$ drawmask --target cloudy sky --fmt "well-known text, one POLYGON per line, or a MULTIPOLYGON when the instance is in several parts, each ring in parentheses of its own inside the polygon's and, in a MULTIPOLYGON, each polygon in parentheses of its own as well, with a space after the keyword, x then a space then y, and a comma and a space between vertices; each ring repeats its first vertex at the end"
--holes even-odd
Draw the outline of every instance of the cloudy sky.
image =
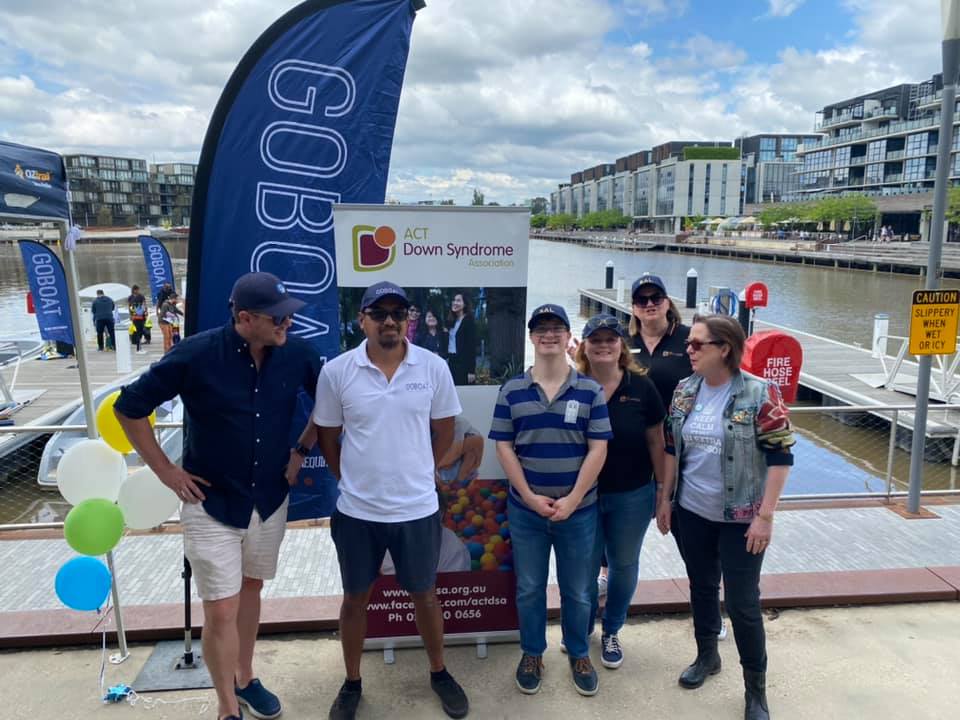
MULTIPOLYGON (((416 19, 395 139, 388 196, 403 201, 449 198, 468 204, 474 187, 504 205, 548 193, 573 172, 672 139, 731 139, 744 133, 811 131, 815 113, 823 105, 891 84, 924 80, 939 69, 939 2, 933 0, 430 0, 416 19)), ((143 157, 150 161, 197 160, 209 116, 234 65, 262 31, 298 0, 0 0, 0 138, 54 149, 143 157)))

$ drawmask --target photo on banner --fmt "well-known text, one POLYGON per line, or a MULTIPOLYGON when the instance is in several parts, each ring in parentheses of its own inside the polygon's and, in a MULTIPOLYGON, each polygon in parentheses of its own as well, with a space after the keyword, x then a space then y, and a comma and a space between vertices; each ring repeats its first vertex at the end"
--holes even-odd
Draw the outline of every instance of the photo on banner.
MULTIPOLYGON (((358 323, 363 290, 376 282, 389 281, 401 286, 411 303, 407 340, 436 353, 448 363, 464 411, 456 418, 454 443, 439 462, 437 477, 442 526, 441 554, 436 585, 448 638, 496 637, 496 633, 514 634, 518 627, 515 604, 515 578, 507 512, 507 481, 487 436, 500 384, 523 371, 529 214, 526 208, 479 208, 404 206, 337 205, 334 212, 341 327, 341 352, 358 346, 364 339, 358 323)), ((398 641, 419 642, 412 601, 396 582, 391 557, 386 557, 368 604, 368 647, 382 647, 398 641)))

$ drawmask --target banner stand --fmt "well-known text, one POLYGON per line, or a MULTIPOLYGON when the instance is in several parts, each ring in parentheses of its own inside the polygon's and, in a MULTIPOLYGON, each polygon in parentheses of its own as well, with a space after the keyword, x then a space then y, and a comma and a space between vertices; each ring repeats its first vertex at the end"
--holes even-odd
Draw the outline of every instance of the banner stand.
MULTIPOLYGON (((519 630, 510 630, 508 631, 493 631, 481 634, 472 633, 452 634, 444 634, 444 647, 476 644, 477 659, 486 659, 488 654, 488 644, 495 643, 519 643, 519 630)), ((395 650, 402 649, 422 648, 423 644, 420 636, 402 636, 390 638, 370 638, 365 640, 363 649, 366 651, 382 649, 384 664, 389 665, 395 664, 395 650)))
MULTIPOLYGON (((63 252, 66 269, 65 273, 68 289, 70 311, 74 328, 74 348, 80 379, 82 399, 86 420, 87 435, 89 439, 98 439, 99 433, 96 424, 96 413, 86 365, 86 349, 84 345, 80 314, 78 290, 78 277, 74 249, 67 246, 66 239, 69 225, 62 222, 58 224, 60 246, 63 252)), ((119 653, 111 654, 108 660, 113 664, 120 664, 130 656, 126 640, 113 555, 111 551, 106 554, 107 563, 112 579, 111 588, 113 611, 116 623, 119 653)))

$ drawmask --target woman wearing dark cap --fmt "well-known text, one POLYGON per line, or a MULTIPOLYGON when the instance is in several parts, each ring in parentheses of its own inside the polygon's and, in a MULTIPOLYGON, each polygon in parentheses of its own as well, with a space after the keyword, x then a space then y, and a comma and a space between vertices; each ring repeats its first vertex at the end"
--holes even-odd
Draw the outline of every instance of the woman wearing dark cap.
POLYGON ((676 523, 689 581, 697 654, 695 661, 680 674, 679 684, 686 688, 699 688, 708 676, 719 672, 722 664, 716 647, 720 624, 714 610, 722 572, 726 606, 733 628, 745 684, 745 720, 769 720, 765 686, 767 662, 759 583, 764 554, 772 539, 775 510, 793 460, 791 450, 794 440, 786 408, 776 384, 742 372, 739 366, 746 340, 739 322, 727 316, 713 315, 695 318, 686 342, 694 373, 677 387, 668 411, 666 445, 668 454, 662 495, 657 507, 657 524, 664 535, 676 523))
MULTIPOLYGON (((598 477, 598 529, 593 561, 595 570, 599 568, 600 557, 604 552, 609 563, 609 578, 606 604, 602 620, 601 661, 606 668, 617 668, 623 663, 623 651, 617 636, 625 621, 629 604, 636 589, 639 571, 639 556, 648 525, 654 513, 656 492, 654 472, 658 481, 663 481, 664 445, 663 422, 665 411, 657 389, 648 377, 648 371, 635 363, 624 338, 624 330, 617 318, 601 314, 591 318, 584 327, 575 358, 578 371, 593 378, 602 386, 608 410, 613 436, 608 442, 606 459, 598 477)), ((591 630, 598 610, 598 585, 592 584, 591 630)))

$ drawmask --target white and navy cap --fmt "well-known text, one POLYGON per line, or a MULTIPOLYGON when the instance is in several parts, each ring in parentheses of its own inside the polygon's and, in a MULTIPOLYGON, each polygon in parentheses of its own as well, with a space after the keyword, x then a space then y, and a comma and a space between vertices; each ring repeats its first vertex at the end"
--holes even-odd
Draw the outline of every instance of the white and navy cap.
POLYGON ((542 319, 548 317, 554 317, 562 321, 568 331, 570 330, 570 323, 565 310, 561 305, 548 303, 540 306, 534 309, 527 324, 528 329, 533 329, 536 324, 542 319))
POLYGON ((285 317, 293 314, 304 307, 306 303, 291 296, 279 278, 268 272, 252 272, 242 276, 235 282, 230 298, 230 305, 235 311, 244 310, 256 312, 275 317, 285 317))
POLYGON ((410 302, 404 290, 397 285, 387 281, 383 281, 368 287, 362 297, 360 311, 365 310, 383 299, 390 297, 399 300, 402 306, 409 308, 410 302))

